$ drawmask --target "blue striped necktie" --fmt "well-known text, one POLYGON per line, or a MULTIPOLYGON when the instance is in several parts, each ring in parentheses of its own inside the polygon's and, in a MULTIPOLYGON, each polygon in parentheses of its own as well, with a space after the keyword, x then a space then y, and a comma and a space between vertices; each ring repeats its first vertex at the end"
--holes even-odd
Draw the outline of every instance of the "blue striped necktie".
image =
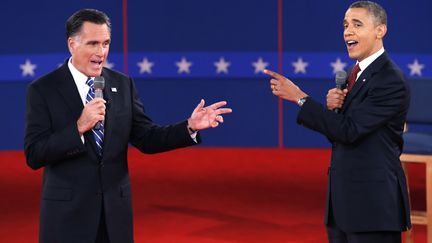
MULTIPOLYGON (((99 155, 103 155, 102 154, 104 134, 104 128, 102 123, 100 129, 92 129, 92 132, 94 136, 98 151, 99 155)), ((86 104, 92 100, 94 99, 95 95, 94 84, 94 80, 91 78, 89 78, 86 82, 86 83, 90 88, 87 94, 86 99, 86 104)))

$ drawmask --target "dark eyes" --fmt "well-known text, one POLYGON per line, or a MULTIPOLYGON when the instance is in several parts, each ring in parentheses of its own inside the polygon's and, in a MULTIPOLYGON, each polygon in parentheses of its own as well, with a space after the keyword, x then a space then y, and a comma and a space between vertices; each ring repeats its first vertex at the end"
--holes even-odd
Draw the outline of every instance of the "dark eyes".
MULTIPOLYGON (((363 25, 360 23, 354 23, 353 26, 357 28, 361 27, 363 25)), ((347 29, 349 25, 348 24, 344 24, 343 27, 345 29, 347 29)))
MULTIPOLYGON (((108 41, 103 43, 102 44, 103 47, 108 47, 110 44, 110 42, 108 41)), ((97 42, 90 42, 89 45, 94 46, 96 46, 100 44, 97 42)))

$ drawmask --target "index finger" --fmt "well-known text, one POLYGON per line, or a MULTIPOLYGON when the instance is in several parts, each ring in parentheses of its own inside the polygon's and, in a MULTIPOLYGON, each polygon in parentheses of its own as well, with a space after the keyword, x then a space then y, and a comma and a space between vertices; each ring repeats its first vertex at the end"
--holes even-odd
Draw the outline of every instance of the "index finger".
POLYGON ((210 106, 211 108, 215 110, 221 107, 226 105, 228 103, 225 101, 220 101, 211 105, 210 106))
POLYGON ((276 79, 280 80, 282 79, 286 79, 285 77, 280 74, 270 70, 266 69, 264 69, 263 72, 268 75, 276 79))
POLYGON ((337 89, 336 87, 335 92, 336 93, 342 95, 344 95, 344 91, 340 89, 337 89))
POLYGON ((220 108, 216 110, 216 115, 218 115, 230 113, 232 112, 232 109, 230 108, 220 108))
POLYGON ((98 97, 96 98, 95 98, 87 103, 88 104, 96 104, 101 103, 105 104, 107 102, 102 98, 98 97))

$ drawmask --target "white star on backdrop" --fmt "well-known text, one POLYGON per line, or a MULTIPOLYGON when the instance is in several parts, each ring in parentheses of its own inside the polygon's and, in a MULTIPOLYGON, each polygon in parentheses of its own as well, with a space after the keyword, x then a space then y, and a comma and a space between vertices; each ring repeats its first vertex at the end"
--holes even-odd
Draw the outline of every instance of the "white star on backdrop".
POLYGON ((37 67, 37 65, 36 64, 32 64, 30 60, 28 59, 27 58, 24 64, 20 64, 20 68, 22 71, 22 75, 23 77, 28 76, 33 76, 35 75, 34 71, 37 67))
POLYGON ((415 75, 422 76, 422 69, 426 66, 423 64, 419 63, 417 59, 416 58, 412 64, 408 64, 407 66, 409 67, 410 71, 410 75, 413 76, 415 75))
POLYGON ((104 62, 104 67, 111 69, 116 65, 114 63, 110 63, 108 59, 104 62))
POLYGON ((264 69, 266 69, 269 64, 268 62, 264 62, 264 61, 260 56, 256 62, 252 62, 252 66, 254 66, 255 70, 254 72, 255 74, 260 73, 262 73, 264 69))
POLYGON ((180 62, 176 62, 176 64, 178 68, 178 72, 179 74, 184 72, 185 73, 190 73, 190 66, 192 66, 192 62, 188 62, 186 58, 184 57, 183 56, 180 62))
POLYGON ((309 64, 308 62, 304 62, 302 58, 300 57, 299 57, 296 62, 292 62, 293 67, 295 68, 294 72, 295 74, 300 73, 306 74, 306 68, 309 64))
POLYGON ((334 74, 339 71, 345 71, 345 67, 347 66, 347 63, 341 62, 341 58, 340 60, 339 56, 335 62, 331 62, 330 64, 333 68, 333 72, 334 74))
POLYGON ((138 65, 140 69, 139 73, 141 74, 143 73, 147 73, 151 74, 152 72, 152 67, 154 66, 154 62, 150 62, 145 56, 141 62, 137 62, 137 67, 138 65))
POLYGON ((232 64, 229 62, 225 61, 224 57, 220 57, 219 61, 215 62, 214 63, 215 67, 217 68, 216 73, 223 73, 227 74, 228 72, 228 67, 232 64))

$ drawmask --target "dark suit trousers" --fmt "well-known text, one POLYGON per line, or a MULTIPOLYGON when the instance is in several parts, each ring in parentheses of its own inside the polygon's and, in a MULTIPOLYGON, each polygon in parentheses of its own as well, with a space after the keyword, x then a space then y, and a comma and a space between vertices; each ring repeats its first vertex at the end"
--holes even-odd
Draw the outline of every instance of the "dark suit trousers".
POLYGON ((106 224, 104 209, 103 200, 102 201, 101 214, 100 223, 98 229, 98 231, 95 243, 108 243, 110 242, 109 239, 106 224))
POLYGON ((328 239, 329 243, 401 243, 401 232, 397 231, 387 231, 365 232, 346 232, 340 229, 335 221, 332 209, 330 205, 329 219, 327 227, 327 231, 328 239))

